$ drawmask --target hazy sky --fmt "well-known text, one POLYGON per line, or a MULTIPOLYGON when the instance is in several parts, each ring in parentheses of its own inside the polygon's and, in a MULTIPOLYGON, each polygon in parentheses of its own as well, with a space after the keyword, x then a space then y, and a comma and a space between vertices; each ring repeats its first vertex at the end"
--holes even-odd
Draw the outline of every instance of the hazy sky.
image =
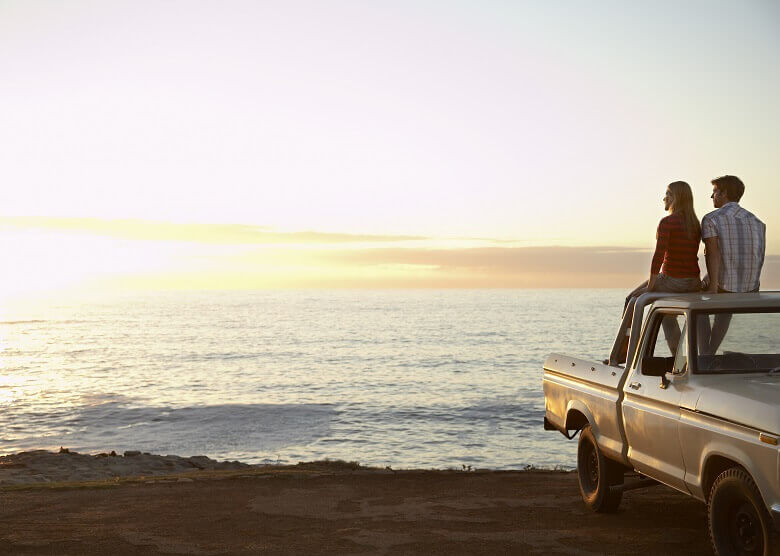
MULTIPOLYGON (((103 270, 112 273, 158 271, 177 278, 205 267, 222 268, 222 280, 247 268, 224 263, 237 257, 267 260, 269 245, 301 244, 322 251, 324 235, 351 237, 348 263, 361 275, 387 271, 433 273, 444 267, 432 248, 459 250, 467 267, 482 249, 500 249, 496 267, 509 274, 518 249, 548 247, 651 249, 667 182, 681 179, 692 183, 699 217, 711 209, 709 180, 726 172, 740 176, 748 186, 742 204, 767 222, 769 254, 780 255, 780 3, 773 1, 406 2, 74 1, 0 1, 0 228, 2 245, 30 272, 79 264, 68 271, 80 279, 103 270), (207 238, 218 230, 262 230, 277 237, 217 244, 207 238), (407 256, 377 263, 368 251, 390 246, 407 256), (286 233, 312 231, 310 239, 286 233)), ((642 276, 650 258, 646 252, 623 275, 642 276)))

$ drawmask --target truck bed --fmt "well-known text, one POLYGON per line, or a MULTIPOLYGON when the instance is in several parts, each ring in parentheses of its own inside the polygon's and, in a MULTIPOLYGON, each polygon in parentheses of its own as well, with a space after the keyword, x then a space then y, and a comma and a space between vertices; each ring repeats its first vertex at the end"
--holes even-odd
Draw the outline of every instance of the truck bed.
POLYGON ((624 368, 584 360, 560 354, 552 353, 544 363, 543 385, 546 407, 546 422, 547 426, 558 430, 569 436, 569 431, 576 431, 587 423, 591 424, 595 436, 605 455, 622 463, 627 463, 625 436, 619 419, 620 409, 619 405, 623 395, 622 388, 627 373, 624 368))

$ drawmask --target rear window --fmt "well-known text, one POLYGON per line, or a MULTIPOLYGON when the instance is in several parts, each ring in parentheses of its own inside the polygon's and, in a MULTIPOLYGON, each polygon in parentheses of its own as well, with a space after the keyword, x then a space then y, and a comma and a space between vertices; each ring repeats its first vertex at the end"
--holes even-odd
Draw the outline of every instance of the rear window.
POLYGON ((698 313, 695 320, 696 325, 695 338, 697 356, 696 369, 697 373, 733 373, 766 372, 780 367, 780 312, 716 312, 716 313, 698 313))

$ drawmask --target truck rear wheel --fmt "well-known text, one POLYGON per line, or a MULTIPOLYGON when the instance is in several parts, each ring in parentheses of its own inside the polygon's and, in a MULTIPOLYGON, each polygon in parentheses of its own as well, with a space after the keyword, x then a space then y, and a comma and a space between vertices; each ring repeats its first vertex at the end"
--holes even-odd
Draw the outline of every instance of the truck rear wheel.
POLYGON ((596 512, 603 513, 608 513, 616 511, 622 499, 622 489, 616 487, 623 483, 623 469, 620 465, 605 457, 598 446, 590 425, 588 425, 581 431, 578 447, 578 476, 581 495, 587 507, 596 512))
POLYGON ((778 554, 777 538, 773 531, 770 517, 766 509, 759 491, 749 474, 741 467, 732 467, 719 475, 711 487, 708 503, 708 521, 710 537, 715 553, 720 556, 743 556, 747 555, 766 556, 778 554))

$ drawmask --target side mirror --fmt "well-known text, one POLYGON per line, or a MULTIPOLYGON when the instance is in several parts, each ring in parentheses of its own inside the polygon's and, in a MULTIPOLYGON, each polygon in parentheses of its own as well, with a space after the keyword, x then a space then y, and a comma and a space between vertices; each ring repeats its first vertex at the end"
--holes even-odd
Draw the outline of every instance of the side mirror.
POLYGON ((681 381, 685 381, 686 377, 685 373, 676 372, 667 372, 660 376, 661 381, 659 387, 662 389, 667 389, 669 385, 675 382, 681 381))
POLYGON ((641 363, 641 373, 648 376, 654 376, 663 377, 668 372, 672 371, 674 358, 672 357, 644 357, 641 363))

